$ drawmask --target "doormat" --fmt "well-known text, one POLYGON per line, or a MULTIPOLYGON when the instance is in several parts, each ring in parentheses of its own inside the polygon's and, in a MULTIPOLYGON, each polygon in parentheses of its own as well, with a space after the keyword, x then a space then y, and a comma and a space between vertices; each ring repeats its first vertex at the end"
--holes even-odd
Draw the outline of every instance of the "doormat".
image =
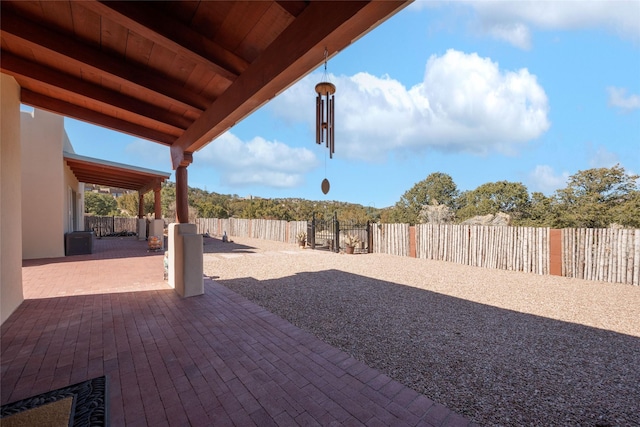
POLYGON ((40 425, 79 427, 93 427, 108 426, 108 399, 107 380, 104 375, 90 380, 44 393, 4 405, 0 409, 0 424, 4 427, 16 427, 40 425))

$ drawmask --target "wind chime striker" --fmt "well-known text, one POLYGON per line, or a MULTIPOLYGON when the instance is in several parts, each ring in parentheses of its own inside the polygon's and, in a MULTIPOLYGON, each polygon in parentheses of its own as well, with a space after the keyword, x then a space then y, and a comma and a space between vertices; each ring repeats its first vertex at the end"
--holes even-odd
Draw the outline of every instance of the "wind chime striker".
MULTIPOLYGON (((327 70, 327 60, 328 52, 325 48, 324 57, 324 75, 325 81, 320 82, 314 87, 317 94, 316 101, 316 143, 321 144, 325 143, 329 151, 330 159, 335 151, 335 95, 336 88, 334 84, 328 81, 327 70)), ((321 188, 324 194, 327 194, 329 190, 329 181, 325 178, 322 182, 321 188)))

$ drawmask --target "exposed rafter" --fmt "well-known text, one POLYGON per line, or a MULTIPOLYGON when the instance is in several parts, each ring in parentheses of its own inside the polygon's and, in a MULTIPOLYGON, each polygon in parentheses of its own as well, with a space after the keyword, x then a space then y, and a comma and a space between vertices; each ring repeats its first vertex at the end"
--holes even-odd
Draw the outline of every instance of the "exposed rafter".
POLYGON ((80 2, 80 5, 116 22, 131 30, 147 36, 151 41, 167 47, 181 55, 193 60, 204 64, 222 77, 230 81, 235 80, 249 65, 245 60, 198 33, 187 26, 169 16, 159 13, 158 9, 143 2, 136 4, 131 2, 97 1, 80 2))
POLYGON ((375 13, 381 19, 396 10, 399 3, 391 2, 341 1, 338 8, 333 2, 317 1, 309 4, 293 23, 288 26, 280 35, 251 65, 178 139, 171 149, 172 163, 174 168, 185 164, 182 156, 185 151, 193 152, 198 150, 286 88, 322 62, 324 49, 328 48, 331 55, 344 46, 344 40, 356 38, 372 27, 371 21, 362 19, 367 24, 358 23, 359 14, 375 13), (374 12, 369 12, 368 7, 374 8, 374 12))
POLYGON ((145 185, 137 190, 140 194, 144 194, 150 191, 161 188, 162 182, 164 182, 164 179, 157 179, 154 181, 150 181, 145 185))
POLYGON ((344 0, 339 2, 298 0, 228 1, 119 1, 31 0, 1 0, 0 5, 0 66, 3 72, 13 76, 21 88, 21 103, 171 146, 171 160, 174 168, 191 164, 194 153, 320 65, 326 48, 330 57, 407 5, 412 0, 344 0))
POLYGON ((297 17, 307 6, 308 2, 303 0, 280 0, 276 2, 292 16, 297 17))
POLYGON ((9 10, 2 9, 0 32, 4 38, 10 41, 15 40, 26 43, 35 52, 43 51, 61 61, 70 61, 80 68, 101 75, 107 76, 116 83, 137 90, 150 91, 163 98, 167 102, 198 113, 210 105, 210 101, 204 97, 187 90, 181 85, 156 74, 151 70, 139 68, 91 47, 72 38, 53 31, 21 17, 9 10))
POLYGON ((192 121, 182 116, 177 115, 157 106, 149 104, 111 90, 83 81, 79 81, 73 77, 33 62, 22 59, 10 53, 3 53, 1 65, 2 72, 17 77, 21 77, 23 82, 37 86, 43 85, 46 89, 67 91, 84 99, 94 101, 100 104, 111 107, 121 111, 135 111, 137 116, 157 122, 157 125, 172 126, 178 134, 188 127, 192 121))
POLYGON ((128 166, 123 164, 96 159, 71 153, 64 153, 64 159, 78 181, 86 183, 138 191, 141 195, 161 185, 163 181, 169 178, 170 174, 163 172, 128 166))
POLYGON ((97 125, 110 129, 164 144, 169 145, 175 142, 176 136, 154 130, 126 121, 96 112, 79 106, 37 93, 31 91, 23 88, 21 91, 21 102, 28 105, 97 125))

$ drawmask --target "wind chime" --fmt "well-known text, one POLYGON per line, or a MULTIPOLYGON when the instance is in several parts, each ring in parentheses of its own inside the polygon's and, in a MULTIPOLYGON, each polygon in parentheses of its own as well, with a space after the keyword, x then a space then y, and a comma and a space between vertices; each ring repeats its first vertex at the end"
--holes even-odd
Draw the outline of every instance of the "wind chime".
MULTIPOLYGON (((325 143, 329 151, 330 159, 335 151, 334 147, 335 125, 335 105, 334 96, 336 89, 335 85, 328 81, 327 68, 327 62, 328 52, 325 47, 324 56, 324 70, 323 81, 319 83, 314 87, 317 94, 316 101, 316 143, 321 144, 325 143)), ((326 176, 321 185, 322 192, 327 195, 330 185, 326 176)))

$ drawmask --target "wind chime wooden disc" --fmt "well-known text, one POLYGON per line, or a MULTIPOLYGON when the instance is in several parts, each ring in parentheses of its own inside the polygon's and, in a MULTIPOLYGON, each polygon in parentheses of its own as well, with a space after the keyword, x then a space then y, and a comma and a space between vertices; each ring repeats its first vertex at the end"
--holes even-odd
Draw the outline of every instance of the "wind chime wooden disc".
POLYGON ((321 184, 321 187, 323 194, 327 194, 329 192, 330 186, 328 179, 324 178, 321 184))

